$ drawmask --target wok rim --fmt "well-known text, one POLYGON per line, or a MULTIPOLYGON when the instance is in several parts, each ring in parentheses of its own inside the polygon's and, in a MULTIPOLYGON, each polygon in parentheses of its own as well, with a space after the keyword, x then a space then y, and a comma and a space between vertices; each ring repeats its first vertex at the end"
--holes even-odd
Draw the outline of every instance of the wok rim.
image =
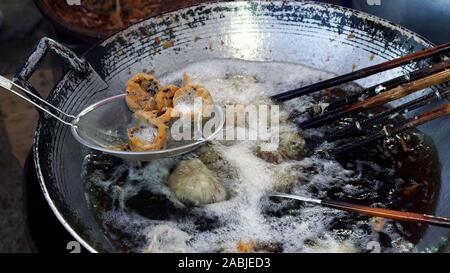
MULTIPOLYGON (((176 13, 193 9, 201 6, 222 5, 227 5, 234 4, 238 5, 256 3, 260 5, 269 5, 273 3, 284 3, 285 5, 300 6, 307 4, 322 7, 329 7, 341 13, 351 12, 356 17, 373 22, 381 23, 383 27, 388 28, 397 32, 403 32, 403 34, 416 39, 417 43, 428 49, 436 45, 426 38, 411 30, 393 22, 365 12, 342 6, 326 3, 312 1, 292 2, 285 3, 285 1, 279 0, 274 1, 261 2, 259 1, 236 1, 214 2, 210 2, 192 6, 157 15, 146 19, 131 25, 126 28, 115 33, 95 43, 80 56, 84 57, 88 53, 92 51, 103 43, 109 40, 120 36, 122 33, 140 25, 144 25, 149 21, 155 20, 162 17, 169 16, 176 13)), ((57 218, 67 231, 85 248, 92 253, 99 253, 99 251, 80 235, 66 220, 54 202, 47 189, 46 180, 42 172, 40 160, 38 143, 39 143, 40 135, 43 125, 41 120, 39 120, 34 139, 33 146, 34 160, 36 167, 38 180, 46 200, 57 218)), ((50 93, 54 92, 59 83, 64 80, 64 75, 55 87, 50 93)))

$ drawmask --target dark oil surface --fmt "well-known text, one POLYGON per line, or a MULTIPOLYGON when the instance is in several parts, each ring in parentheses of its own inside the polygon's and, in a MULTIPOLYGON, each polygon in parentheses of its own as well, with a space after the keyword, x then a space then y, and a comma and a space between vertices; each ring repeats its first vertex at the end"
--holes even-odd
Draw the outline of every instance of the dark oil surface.
MULTIPOLYGON (((344 192, 340 186, 329 185, 327 189, 318 189, 313 186, 309 189, 312 196, 324 191, 329 199, 351 202, 357 204, 422 213, 433 214, 436 208, 440 185, 440 164, 437 159, 435 147, 426 136, 415 131, 403 133, 397 137, 358 149, 337 160, 347 169, 360 171, 363 175, 359 179, 347 182, 365 188, 355 197, 344 192)), ((95 155, 87 162, 84 176, 90 200, 96 215, 99 216, 99 223, 118 248, 123 251, 136 251, 145 239, 139 234, 135 234, 119 229, 100 220, 105 212, 118 209, 120 205, 112 198, 111 187, 104 189, 89 181, 92 175, 101 175, 103 180, 113 179, 113 185, 121 185, 127 178, 129 165, 121 160, 104 155, 95 155)), ((126 209, 148 219, 161 220, 191 218, 199 232, 211 230, 221 225, 221 220, 210 216, 200 215, 189 208, 179 209, 163 196, 159 196, 147 191, 142 191, 125 201, 126 209)), ((348 213, 341 217, 335 217, 329 227, 330 232, 341 233, 345 240, 345 230, 351 230, 355 228, 366 229, 382 247, 388 249, 392 246, 390 236, 382 231, 373 232, 370 217, 348 213)), ((414 244, 418 242, 428 227, 422 224, 394 222, 395 229, 404 238, 414 244)), ((275 218, 296 213, 296 208, 303 205, 297 202, 289 202, 280 207, 277 200, 271 200, 273 204, 263 208, 267 217, 275 218)), ((306 170, 313 173, 320 171, 316 169, 306 170)), ((276 252, 283 251, 281 246, 276 248, 276 252)), ((266 249, 275 251, 273 247, 266 249)))

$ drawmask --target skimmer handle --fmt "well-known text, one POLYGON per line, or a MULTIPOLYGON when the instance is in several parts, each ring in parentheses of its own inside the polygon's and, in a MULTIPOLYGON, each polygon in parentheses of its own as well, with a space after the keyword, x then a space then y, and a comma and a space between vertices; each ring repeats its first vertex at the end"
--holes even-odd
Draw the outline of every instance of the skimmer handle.
POLYGON ((73 126, 73 122, 76 118, 76 117, 68 114, 57 108, 46 101, 39 96, 21 86, 6 78, 0 75, 0 87, 12 93, 26 101, 30 103, 39 109, 43 111, 59 121, 66 125, 73 126), (64 117, 71 121, 66 121, 61 117, 64 117), (28 95, 29 97, 25 96, 28 95))

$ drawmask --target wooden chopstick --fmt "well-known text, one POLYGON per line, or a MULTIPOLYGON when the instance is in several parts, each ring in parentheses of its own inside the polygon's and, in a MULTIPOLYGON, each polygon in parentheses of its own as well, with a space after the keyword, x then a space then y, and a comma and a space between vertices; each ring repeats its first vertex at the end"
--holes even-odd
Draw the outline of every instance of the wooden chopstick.
POLYGON ((331 142, 357 134, 363 132, 370 127, 378 124, 379 125, 385 123, 392 115, 403 114, 414 110, 437 101, 443 99, 450 97, 450 87, 440 91, 436 91, 411 101, 384 111, 371 117, 366 118, 362 121, 358 121, 342 129, 333 132, 326 136, 326 141, 331 142))
POLYGON ((359 70, 311 85, 272 96, 272 99, 279 102, 287 101, 301 96, 306 95, 335 86, 350 82, 376 74, 382 72, 405 65, 435 56, 448 52, 450 49, 450 44, 444 44, 439 46, 414 53, 389 61, 383 63, 359 70))
POLYGON ((396 126, 392 125, 391 127, 386 126, 381 130, 374 134, 357 141, 353 141, 350 143, 323 152, 328 155, 333 156, 338 156, 353 149, 384 138, 388 136, 396 135, 397 134, 413 128, 439 118, 446 116, 450 114, 450 103, 448 103, 443 105, 409 119, 408 119, 400 125, 396 126))
POLYGON ((379 208, 376 208, 343 202, 330 200, 322 200, 322 205, 328 207, 347 211, 366 215, 407 222, 416 222, 425 223, 437 226, 443 227, 450 228, 450 219, 424 214, 415 213, 392 210, 379 208))
POLYGON ((450 81, 450 69, 448 69, 408 83, 399 86, 373 97, 367 99, 327 113, 302 123, 299 126, 304 129, 317 127, 337 120, 352 113, 359 113, 404 97, 413 93, 429 87, 450 81))
POLYGON ((373 86, 365 89, 360 92, 336 100, 330 103, 326 108, 327 111, 335 110, 346 106, 352 103, 355 103, 363 98, 371 97, 400 85, 413 81, 417 80, 424 77, 444 70, 445 69, 450 68, 450 59, 416 70, 405 76, 401 76, 373 86), (384 87, 384 89, 379 92, 380 87, 384 87))
POLYGON ((383 105, 387 103, 404 97, 413 93, 435 85, 441 84, 450 81, 450 69, 429 76, 406 84, 402 85, 378 95, 367 99, 344 108, 344 111, 353 112, 357 110, 364 110, 371 109, 375 107, 383 105))
POLYGON ((450 228, 450 219, 446 218, 423 214, 386 209, 378 208, 374 208, 366 206, 344 202, 324 199, 319 199, 313 198, 290 194, 280 193, 273 193, 269 196, 277 198, 285 198, 318 205, 350 212, 366 215, 401 221, 410 222, 417 222, 430 224, 443 227, 450 228))

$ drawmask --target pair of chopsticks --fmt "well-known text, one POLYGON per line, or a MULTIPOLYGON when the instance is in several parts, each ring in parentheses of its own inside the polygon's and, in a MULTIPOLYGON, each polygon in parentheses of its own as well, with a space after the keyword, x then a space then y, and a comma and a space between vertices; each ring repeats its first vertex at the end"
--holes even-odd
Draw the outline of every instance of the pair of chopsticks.
POLYGON ((304 197, 296 195, 280 193, 273 193, 269 195, 270 197, 283 198, 291 199, 314 204, 345 211, 366 215, 407 222, 423 223, 441 227, 450 228, 450 219, 446 218, 440 217, 424 214, 400 211, 378 208, 374 208, 366 206, 359 205, 338 201, 317 199, 304 197))
POLYGON ((273 96, 272 99, 279 102, 283 102, 329 88, 364 78, 382 72, 419 61, 446 53, 450 51, 450 44, 445 44, 432 48, 428 49, 402 57, 386 62, 356 71, 317 83, 273 96))
MULTIPOLYGON (((408 74, 365 89, 359 93, 342 98, 330 103, 323 114, 301 123, 299 126, 304 129, 317 128, 356 114, 381 106, 427 88, 446 83, 450 81, 450 60, 447 59, 436 64, 419 69, 408 74)), ((450 97, 450 87, 435 93, 431 93, 364 119, 339 130, 333 132, 324 139, 328 141, 334 141, 363 132, 380 124, 383 129, 362 139, 326 152, 331 155, 337 155, 373 141, 396 134, 450 114, 450 103, 420 114, 399 124, 391 124, 391 117, 399 114, 403 114, 434 102, 450 97)), ((395 68, 448 53, 450 49, 450 44, 445 44, 383 63, 304 87, 273 96, 272 99, 279 102, 283 102, 289 100, 370 76, 395 68)))

